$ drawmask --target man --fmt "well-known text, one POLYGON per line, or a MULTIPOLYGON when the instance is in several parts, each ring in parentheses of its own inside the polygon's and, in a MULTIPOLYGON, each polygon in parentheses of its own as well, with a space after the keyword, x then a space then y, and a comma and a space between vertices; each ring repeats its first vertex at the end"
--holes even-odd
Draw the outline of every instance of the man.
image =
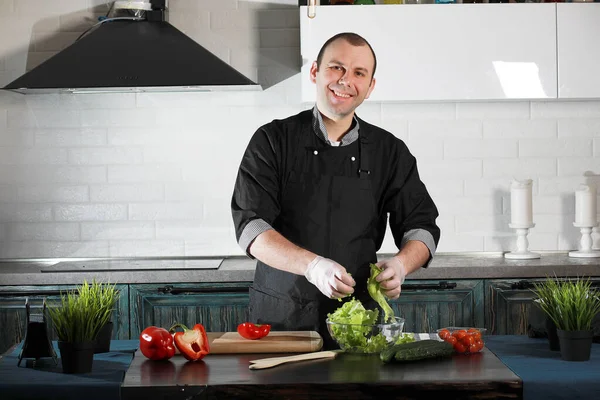
POLYGON ((324 44, 310 70, 311 81, 316 84, 317 98, 315 107, 283 120, 276 120, 259 128, 250 141, 241 162, 232 199, 232 212, 238 243, 249 256, 258 260, 253 286, 250 290, 250 321, 271 324, 274 330, 316 330, 323 336, 325 349, 335 347, 326 329, 326 315, 342 305, 338 299, 352 294, 370 309, 377 307, 368 294, 366 284, 370 271, 369 264, 377 262, 376 252, 380 249, 385 234, 388 213, 391 232, 400 251, 395 256, 377 263, 384 271, 377 277, 388 299, 398 299, 405 276, 427 264, 435 252, 441 234, 435 222, 438 215, 437 209, 418 175, 416 161, 402 141, 391 134, 362 120, 355 115, 355 110, 370 94, 375 86, 376 56, 365 38, 353 33, 341 33, 331 38, 324 44))

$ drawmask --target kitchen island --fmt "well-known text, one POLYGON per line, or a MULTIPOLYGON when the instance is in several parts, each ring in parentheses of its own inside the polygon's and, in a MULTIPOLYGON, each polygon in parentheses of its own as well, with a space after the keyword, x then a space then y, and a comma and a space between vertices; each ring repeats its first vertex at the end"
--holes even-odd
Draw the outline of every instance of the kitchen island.
POLYGON ((280 356, 280 354, 269 354, 209 355, 199 362, 188 362, 182 357, 176 356, 169 362, 159 363, 148 360, 137 352, 125 376, 121 389, 121 399, 128 400, 155 398, 170 399, 339 399, 347 400, 362 399, 416 399, 428 395, 446 399, 460 398, 465 399, 485 398, 504 399, 522 399, 522 381, 491 352, 485 348, 481 353, 470 355, 456 355, 448 358, 398 364, 383 364, 377 355, 365 355, 341 353, 333 360, 314 360, 280 365, 269 369, 249 370, 250 360, 280 356))

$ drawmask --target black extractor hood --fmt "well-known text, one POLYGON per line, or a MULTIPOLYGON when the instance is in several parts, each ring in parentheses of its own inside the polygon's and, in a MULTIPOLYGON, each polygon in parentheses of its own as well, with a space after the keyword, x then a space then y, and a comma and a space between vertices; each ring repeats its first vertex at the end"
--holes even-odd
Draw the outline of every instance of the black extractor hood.
POLYGON ((128 7, 133 3, 143 5, 144 10, 119 10, 130 14, 124 17, 107 17, 74 43, 43 63, 7 85, 4 89, 26 94, 68 92, 74 93, 127 92, 261 90, 262 88, 180 31, 165 20, 166 0, 148 0, 137 2, 115 2, 111 8, 116 4, 123 3, 128 7))

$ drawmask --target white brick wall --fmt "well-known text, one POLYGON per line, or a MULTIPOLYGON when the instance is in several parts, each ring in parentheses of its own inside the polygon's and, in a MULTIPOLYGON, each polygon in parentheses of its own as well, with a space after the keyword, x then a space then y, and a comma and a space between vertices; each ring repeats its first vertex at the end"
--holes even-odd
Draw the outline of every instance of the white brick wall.
MULTIPOLYGON (((229 209, 232 188, 242 152, 254 131, 263 124, 310 107, 300 103, 300 62, 297 0, 170 0, 170 22, 266 89, 261 92, 227 93, 197 93, 52 95, 22 96, 0 91, 0 258, 61 257, 243 255, 236 243, 229 209)), ((572 225, 575 210, 574 193, 580 183, 596 182, 600 188, 600 102, 515 102, 414 103, 364 103, 358 111, 361 117, 388 130, 405 141, 418 160, 420 172, 441 213, 438 222, 442 230, 439 252, 514 250, 515 234, 509 227, 511 178, 533 178, 534 227, 528 238, 532 250, 568 250, 578 247, 579 233, 572 225)), ((0 0, 0 85, 5 85, 71 42, 108 10, 104 0, 74 0, 54 2, 40 0, 0 0)), ((394 252, 395 244, 389 229, 381 252, 394 252)), ((596 231, 593 244, 600 248, 600 234, 596 231)))

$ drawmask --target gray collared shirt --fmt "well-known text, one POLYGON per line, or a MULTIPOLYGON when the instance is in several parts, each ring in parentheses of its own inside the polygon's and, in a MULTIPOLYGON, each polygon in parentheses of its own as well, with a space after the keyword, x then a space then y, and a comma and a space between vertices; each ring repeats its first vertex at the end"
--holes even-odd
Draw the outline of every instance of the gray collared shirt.
MULTIPOLYGON (((329 140, 326 128, 324 124, 322 116, 315 105, 313 108, 313 117, 312 121, 313 129, 317 136, 323 140, 330 145, 337 146, 337 144, 329 140)), ((350 144, 357 140, 359 136, 359 125, 358 120, 354 114, 350 130, 343 136, 339 146, 345 146, 350 144)))

